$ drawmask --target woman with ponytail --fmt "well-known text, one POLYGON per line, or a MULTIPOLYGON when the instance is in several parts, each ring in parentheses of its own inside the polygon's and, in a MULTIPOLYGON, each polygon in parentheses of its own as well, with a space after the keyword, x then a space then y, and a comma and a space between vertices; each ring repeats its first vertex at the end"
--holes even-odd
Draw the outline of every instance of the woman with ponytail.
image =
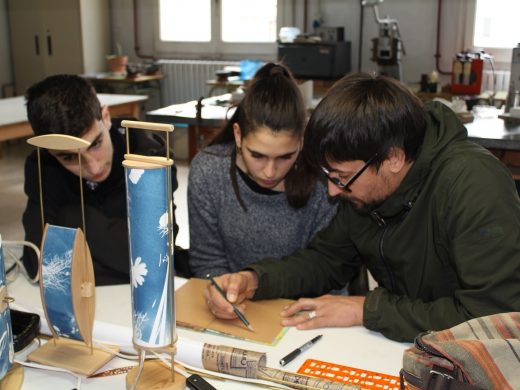
POLYGON ((232 117, 224 128, 211 143, 194 158, 190 168, 188 190, 188 200, 190 235, 190 268, 194 275, 200 277, 235 272, 252 263, 267 257, 281 257, 306 246, 316 233, 327 225, 335 213, 337 207, 328 197, 326 184, 306 167, 301 155, 306 116, 303 100, 297 84, 288 69, 280 64, 268 63, 258 70, 232 117))

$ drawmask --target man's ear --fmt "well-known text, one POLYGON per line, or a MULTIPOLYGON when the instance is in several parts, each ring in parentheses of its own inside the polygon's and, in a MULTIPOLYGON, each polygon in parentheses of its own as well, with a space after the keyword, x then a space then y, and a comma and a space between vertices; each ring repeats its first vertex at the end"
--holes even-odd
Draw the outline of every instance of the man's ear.
POLYGON ((387 159, 385 161, 390 172, 395 173, 400 173, 403 168, 406 164, 406 156, 404 150, 400 148, 396 147, 392 147, 389 152, 387 159))
POLYGON ((111 125, 111 115, 108 106, 107 107, 106 105, 101 107, 101 114, 102 118, 101 118, 104 123, 109 125, 110 127, 111 125))
POLYGON ((234 124, 233 122, 233 130, 235 141, 237 148, 241 149, 241 142, 242 138, 241 131, 239 124, 235 122, 234 124))

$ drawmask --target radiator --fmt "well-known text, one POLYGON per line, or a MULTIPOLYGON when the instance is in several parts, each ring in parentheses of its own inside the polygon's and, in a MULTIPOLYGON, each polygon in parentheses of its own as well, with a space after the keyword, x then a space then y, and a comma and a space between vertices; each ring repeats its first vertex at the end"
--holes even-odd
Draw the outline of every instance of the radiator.
POLYGON ((507 92, 509 90, 510 76, 510 70, 495 70, 494 75, 495 80, 496 78, 495 85, 495 90, 493 87, 493 73, 490 69, 483 72, 482 79, 481 92, 490 91, 500 92, 503 91, 507 92))
POLYGON ((205 84, 207 80, 216 79, 216 70, 221 70, 227 66, 240 66, 240 61, 234 61, 184 60, 169 60, 166 59, 158 61, 162 71, 165 76, 162 87, 162 101, 164 105, 178 104, 208 96, 209 87, 205 84))

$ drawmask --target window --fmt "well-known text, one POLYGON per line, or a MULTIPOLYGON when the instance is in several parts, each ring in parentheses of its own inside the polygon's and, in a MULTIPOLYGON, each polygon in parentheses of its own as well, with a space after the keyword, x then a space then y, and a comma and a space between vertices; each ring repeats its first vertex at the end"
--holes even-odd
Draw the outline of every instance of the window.
POLYGON ((467 35, 472 38, 467 43, 467 48, 476 48, 483 49, 487 52, 493 55, 495 63, 502 63, 507 69, 511 61, 512 49, 520 43, 520 23, 518 23, 518 15, 520 15, 520 1, 504 0, 476 0, 469 6, 468 13, 470 22, 468 26, 471 32, 467 35))
POLYGON ((158 0, 158 37, 156 41, 157 51, 164 54, 188 54, 210 57, 226 57, 267 56, 272 57, 276 55, 276 43, 278 32, 283 20, 282 15, 286 13, 280 3, 290 3, 282 0, 158 0))
POLYGON ((163 41, 188 42, 207 42, 211 41, 211 4, 210 0, 191 0, 187 1, 181 0, 161 0, 159 12, 160 20, 160 39, 163 41))
POLYGON ((222 14, 221 23, 222 29, 221 39, 225 42, 275 42, 277 37, 277 0, 222 0, 222 14))
POLYGON ((475 16, 475 22, 473 38, 474 46, 478 47, 495 48, 506 48, 510 49, 516 46, 520 41, 520 24, 518 20, 520 13, 520 1, 502 0, 477 0, 475 16))

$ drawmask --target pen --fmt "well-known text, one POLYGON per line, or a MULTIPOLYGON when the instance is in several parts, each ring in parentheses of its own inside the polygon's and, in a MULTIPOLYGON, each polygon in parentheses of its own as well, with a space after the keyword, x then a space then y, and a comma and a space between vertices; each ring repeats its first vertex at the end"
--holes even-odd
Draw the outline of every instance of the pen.
POLYGON ((253 328, 242 312, 240 311, 236 305, 230 302, 227 298, 225 293, 221 288, 209 274, 207 277, 212 285, 220 294, 226 301, 232 305, 233 309, 234 312, 237 316, 250 331, 254 332, 253 328))
POLYGON ((279 363, 282 367, 283 366, 287 364, 294 359, 303 352, 308 349, 313 345, 320 339, 321 339, 322 335, 318 335, 300 347, 291 352, 280 360, 279 363))

